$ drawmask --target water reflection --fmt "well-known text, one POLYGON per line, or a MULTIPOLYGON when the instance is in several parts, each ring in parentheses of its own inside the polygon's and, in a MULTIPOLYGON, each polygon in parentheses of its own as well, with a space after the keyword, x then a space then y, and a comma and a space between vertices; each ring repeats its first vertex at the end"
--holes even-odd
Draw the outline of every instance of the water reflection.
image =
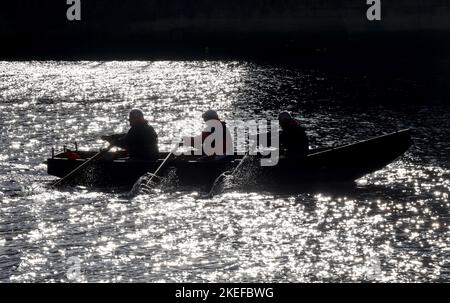
POLYGON ((336 84, 331 76, 297 69, 286 69, 235 62, 1 62, 2 81, 0 112, 1 149, 0 158, 0 281, 69 281, 68 272, 79 261, 79 281, 139 281, 154 282, 209 281, 219 282, 288 281, 449 281, 449 201, 450 185, 448 108, 400 108, 384 106, 360 107, 345 104, 347 90, 336 84), (316 146, 347 143, 407 126, 413 126, 416 144, 405 157, 376 173, 366 177, 351 185, 311 189, 295 188, 288 191, 236 190, 208 199, 199 199, 199 192, 177 189, 163 190, 151 195, 140 195, 130 200, 115 192, 77 187, 55 191, 44 186, 52 178, 46 175, 43 160, 49 153, 49 148, 79 141, 82 148, 99 148, 102 144, 98 137, 105 132, 121 132, 126 126, 126 113, 132 107, 142 107, 159 133, 163 150, 168 149, 180 126, 188 136, 201 128, 200 112, 206 107, 216 107, 226 118, 241 119, 274 117, 282 104, 288 104, 301 113, 301 118, 316 146), (429 138, 434 138, 436 144, 430 144, 429 138))

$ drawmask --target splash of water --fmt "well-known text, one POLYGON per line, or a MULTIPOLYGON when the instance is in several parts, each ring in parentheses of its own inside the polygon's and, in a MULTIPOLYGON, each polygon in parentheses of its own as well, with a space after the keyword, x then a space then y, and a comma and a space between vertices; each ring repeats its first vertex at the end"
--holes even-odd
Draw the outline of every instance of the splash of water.
POLYGON ((221 194, 228 191, 252 187, 256 186, 258 182, 258 176, 260 172, 259 160, 257 157, 253 156, 246 155, 241 161, 237 167, 231 172, 226 172, 220 175, 215 181, 208 196, 210 197, 221 194))
POLYGON ((150 172, 143 175, 135 182, 132 188, 125 196, 128 198, 132 198, 136 196, 141 194, 150 195, 158 194, 162 191, 167 191, 176 188, 177 184, 178 184, 177 180, 176 169, 169 169, 165 176, 161 177, 157 176, 150 172))

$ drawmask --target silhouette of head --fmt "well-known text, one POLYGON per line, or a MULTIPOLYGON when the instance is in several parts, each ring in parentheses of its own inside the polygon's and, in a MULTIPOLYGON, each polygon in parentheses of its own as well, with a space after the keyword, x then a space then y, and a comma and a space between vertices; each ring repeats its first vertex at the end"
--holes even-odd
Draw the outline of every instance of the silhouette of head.
POLYGON ((129 120, 130 126, 135 126, 140 124, 145 123, 144 115, 142 111, 139 109, 132 109, 129 113, 129 120))
POLYGON ((205 122, 211 120, 218 120, 219 118, 219 117, 216 111, 209 109, 211 110, 208 110, 202 114, 202 118, 203 118, 205 122))
POLYGON ((278 117, 279 123, 282 129, 286 127, 293 119, 291 115, 288 111, 284 111, 280 113, 278 117))

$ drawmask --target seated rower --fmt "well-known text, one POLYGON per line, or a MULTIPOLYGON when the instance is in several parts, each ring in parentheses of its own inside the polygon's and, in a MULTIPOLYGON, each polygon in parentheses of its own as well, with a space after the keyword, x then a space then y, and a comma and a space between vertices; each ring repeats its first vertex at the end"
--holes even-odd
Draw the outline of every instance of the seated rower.
POLYGON ((279 114, 278 118, 280 126, 281 127, 279 140, 280 144, 280 151, 285 154, 289 158, 296 158, 303 157, 307 155, 309 151, 309 145, 308 138, 306 134, 305 129, 301 126, 299 121, 293 118, 289 112, 284 111, 279 114))
POLYGON ((132 109, 129 114, 129 122, 131 127, 127 134, 107 136, 102 136, 102 139, 107 141, 114 146, 116 146, 127 150, 128 154, 131 159, 152 160, 159 158, 158 145, 158 137, 153 127, 149 125, 147 120, 144 119, 144 115, 142 111, 138 109, 132 109))
POLYGON ((234 154, 234 151, 232 137, 227 127, 225 122, 220 119, 216 111, 212 110, 208 110, 201 116, 206 124, 206 127, 201 134, 195 137, 187 137, 183 138, 183 145, 190 146, 202 151, 203 156, 200 160, 221 160, 225 159, 229 156, 234 154))

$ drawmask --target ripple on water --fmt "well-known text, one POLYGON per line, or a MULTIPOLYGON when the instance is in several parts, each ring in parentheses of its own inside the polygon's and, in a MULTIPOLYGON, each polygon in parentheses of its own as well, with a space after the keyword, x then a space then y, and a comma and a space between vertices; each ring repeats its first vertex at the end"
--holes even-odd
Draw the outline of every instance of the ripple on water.
MULTIPOLYGON (((449 281, 450 256, 449 219, 450 168, 448 155, 450 128, 448 107, 404 107, 347 105, 349 87, 360 87, 361 79, 342 79, 318 72, 232 62, 0 62, 3 88, 0 92, 0 141, 2 148, 0 158, 0 281, 40 282, 45 281, 136 281, 155 282, 208 281, 212 282, 297 281, 449 281), (288 105, 299 113, 314 146, 332 145, 341 142, 347 143, 404 127, 413 126, 415 145, 404 157, 382 170, 359 180, 354 187, 286 193, 259 191, 232 190, 209 199, 199 199, 199 193, 170 187, 146 195, 124 198, 121 193, 77 187, 56 191, 44 185, 53 179, 46 175, 43 161, 49 154, 50 146, 72 145, 77 140, 83 148, 100 148, 100 134, 126 130, 126 112, 133 107, 141 107, 159 134, 162 150, 168 150, 174 137, 192 134, 201 129, 200 112, 207 107, 217 108, 225 118, 248 119, 275 117, 280 107, 288 105)), ((365 89, 374 90, 368 83, 364 82, 365 89)))

